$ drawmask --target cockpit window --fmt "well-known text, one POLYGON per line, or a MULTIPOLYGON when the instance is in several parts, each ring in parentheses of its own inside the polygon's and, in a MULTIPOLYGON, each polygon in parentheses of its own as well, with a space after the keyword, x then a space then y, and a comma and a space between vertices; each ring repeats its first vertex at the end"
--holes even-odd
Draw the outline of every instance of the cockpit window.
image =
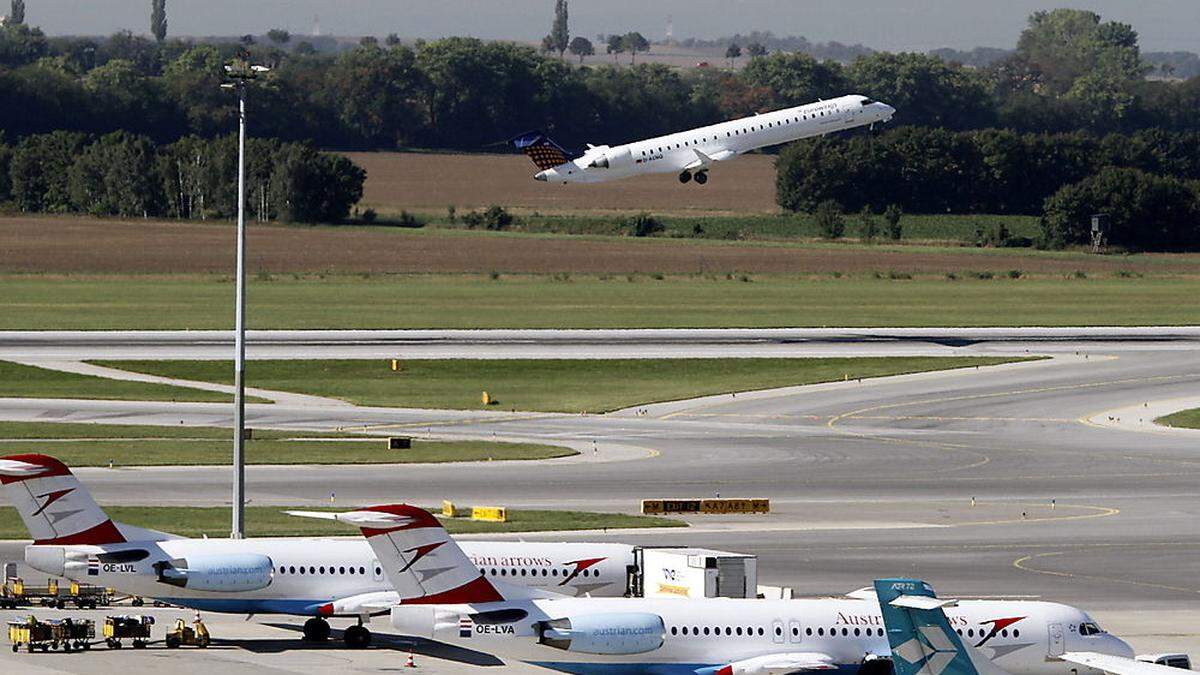
POLYGON ((1087 636, 1100 634, 1104 631, 1095 623, 1091 622, 1084 622, 1079 625, 1079 634, 1082 636, 1087 636))
POLYGON ((867 98, 861 101, 861 105, 864 106, 870 105, 874 103, 875 103, 875 101, 871 99, 867 98))

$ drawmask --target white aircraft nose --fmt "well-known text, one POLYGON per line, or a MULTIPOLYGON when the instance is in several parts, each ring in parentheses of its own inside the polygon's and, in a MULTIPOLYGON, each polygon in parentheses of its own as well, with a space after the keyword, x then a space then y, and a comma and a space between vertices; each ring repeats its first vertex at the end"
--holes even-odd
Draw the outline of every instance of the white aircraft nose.
POLYGON ((535 180, 543 182, 548 182, 548 171, 541 171, 534 176, 535 180))
POLYGON ((1130 645, 1123 640, 1113 635, 1104 635, 1105 640, 1099 651, 1112 655, 1132 659, 1135 655, 1134 651, 1130 645))

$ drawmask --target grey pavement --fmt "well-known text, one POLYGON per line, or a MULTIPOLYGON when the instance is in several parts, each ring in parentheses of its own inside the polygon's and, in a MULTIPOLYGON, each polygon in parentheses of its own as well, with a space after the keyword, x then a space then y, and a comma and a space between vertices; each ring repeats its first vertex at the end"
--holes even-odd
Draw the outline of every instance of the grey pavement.
MULTIPOLYGON (((878 575, 914 574, 930 579, 944 595, 1036 597, 1068 602, 1092 611, 1142 649, 1200 649, 1200 454, 1194 435, 1095 423, 1115 411, 1167 409, 1159 402, 1194 400, 1200 392, 1200 331, 1193 329, 933 329, 928 331, 848 330, 696 334, 697 344, 735 356, 755 353, 765 344, 791 357, 847 352, 862 356, 904 353, 1051 354, 1053 359, 1027 364, 792 388, 660 405, 605 416, 274 405, 247 406, 252 426, 312 430, 349 428, 377 433, 453 438, 536 439, 598 448, 591 460, 434 465, 248 467, 248 495, 254 504, 315 504, 335 490, 340 503, 399 501, 435 504, 443 498, 514 506, 633 511, 641 498, 668 496, 764 496, 773 499, 771 516, 693 520, 695 529, 553 535, 650 543, 685 543, 757 553, 763 583, 790 585, 803 594, 841 593, 867 585, 878 575)), ((222 504, 229 498, 229 470, 221 467, 78 470, 102 503, 222 504)), ((222 404, 8 399, 0 403, 0 419, 230 425, 231 407, 222 404)), ((520 353, 558 355, 564 339, 609 354, 696 354, 687 335, 586 335, 526 337, 520 353)), ((116 337, 93 346, 66 338, 39 347, 0 336, 0 359, 10 349, 70 349, 70 359, 119 348, 170 353, 153 340, 124 348, 116 337)), ((438 347, 464 356, 509 347, 493 334, 438 347)), ((357 357, 362 346, 324 338, 319 353, 357 357)), ((395 341, 369 348, 399 349, 395 341)))

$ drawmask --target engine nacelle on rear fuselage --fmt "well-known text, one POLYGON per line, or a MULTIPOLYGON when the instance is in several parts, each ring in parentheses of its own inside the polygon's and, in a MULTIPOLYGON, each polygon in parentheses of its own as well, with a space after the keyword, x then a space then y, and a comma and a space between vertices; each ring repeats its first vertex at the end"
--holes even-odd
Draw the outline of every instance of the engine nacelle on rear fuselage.
POLYGON ((620 171, 633 165, 633 160, 630 148, 626 146, 620 146, 616 148, 596 148, 592 150, 595 154, 587 165, 588 169, 610 169, 620 171))
POLYGON ((271 584, 273 576, 273 562, 269 557, 259 554, 229 554, 225 555, 198 555, 176 560, 160 562, 154 565, 160 582, 195 591, 226 592, 246 592, 265 588, 271 584))
POLYGON ((656 614, 646 613, 601 613, 566 617, 539 622, 536 626, 540 644, 566 651, 592 654, 615 655, 641 654, 659 649, 664 644, 665 630, 662 618, 656 614))

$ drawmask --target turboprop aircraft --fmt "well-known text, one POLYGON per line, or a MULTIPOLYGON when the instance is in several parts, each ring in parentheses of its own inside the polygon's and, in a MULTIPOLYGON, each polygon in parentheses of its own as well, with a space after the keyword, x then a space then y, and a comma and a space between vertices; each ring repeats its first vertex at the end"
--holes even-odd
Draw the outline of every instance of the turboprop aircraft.
MULTIPOLYGON (((938 600, 929 584, 915 579, 881 579, 874 582, 875 589, 892 653, 894 675, 1005 675, 1006 671, 1001 669, 978 650, 963 642, 959 630, 953 629, 944 608, 956 606, 957 600, 938 600)), ((1052 651, 1048 657, 1063 662, 1084 666, 1084 672, 1102 671, 1116 675, 1177 675, 1179 668, 1136 660, 1125 655, 1110 653, 1064 651, 1069 647, 1090 648, 1090 644, 1064 638, 1061 643, 1063 651, 1054 655, 1054 632, 1050 631, 1052 651)), ((1082 632, 1068 623, 1068 634, 1082 632)))
MULTIPOLYGON (((712 675, 772 675, 833 670, 884 675, 892 653, 875 593, 835 598, 784 600, 596 598, 539 597, 532 590, 498 585, 480 571, 429 513, 409 505, 385 505, 337 515, 337 519, 359 525, 401 600, 391 611, 392 624, 402 634, 429 639, 569 673, 634 673, 712 675)), ((1131 658, 1132 650, 1121 640, 1101 630, 1085 612, 1063 604, 1027 601, 963 600, 947 616, 955 631, 1002 669, 1015 675, 1079 675, 1091 672, 1059 657, 1075 650, 1131 658)))
MULTIPOLYGON (((326 640, 331 633, 328 617, 355 617, 359 623, 343 632, 347 647, 366 647, 372 639, 367 625, 372 615, 385 613, 398 599, 368 543, 361 539, 297 538, 191 539, 114 522, 100 509, 87 490, 63 463, 47 455, 27 454, 0 458, 0 484, 20 515, 34 541, 25 550, 25 564, 43 573, 113 588, 120 593, 147 597, 198 610, 243 614, 286 614, 312 617, 303 626, 306 640, 326 640)), ((615 544, 472 541, 461 544, 474 564, 515 585, 569 595, 617 596, 625 593, 627 566, 634 563, 632 546, 615 544)))
POLYGON ((861 95, 848 95, 837 98, 769 112, 612 147, 588 145, 588 149, 577 155, 568 152, 541 131, 531 131, 512 139, 510 143, 530 157, 540 171, 533 177, 539 181, 555 183, 598 183, 645 174, 677 173, 681 183, 707 184, 709 168, 752 150, 890 120, 895 112, 893 107, 861 95))

